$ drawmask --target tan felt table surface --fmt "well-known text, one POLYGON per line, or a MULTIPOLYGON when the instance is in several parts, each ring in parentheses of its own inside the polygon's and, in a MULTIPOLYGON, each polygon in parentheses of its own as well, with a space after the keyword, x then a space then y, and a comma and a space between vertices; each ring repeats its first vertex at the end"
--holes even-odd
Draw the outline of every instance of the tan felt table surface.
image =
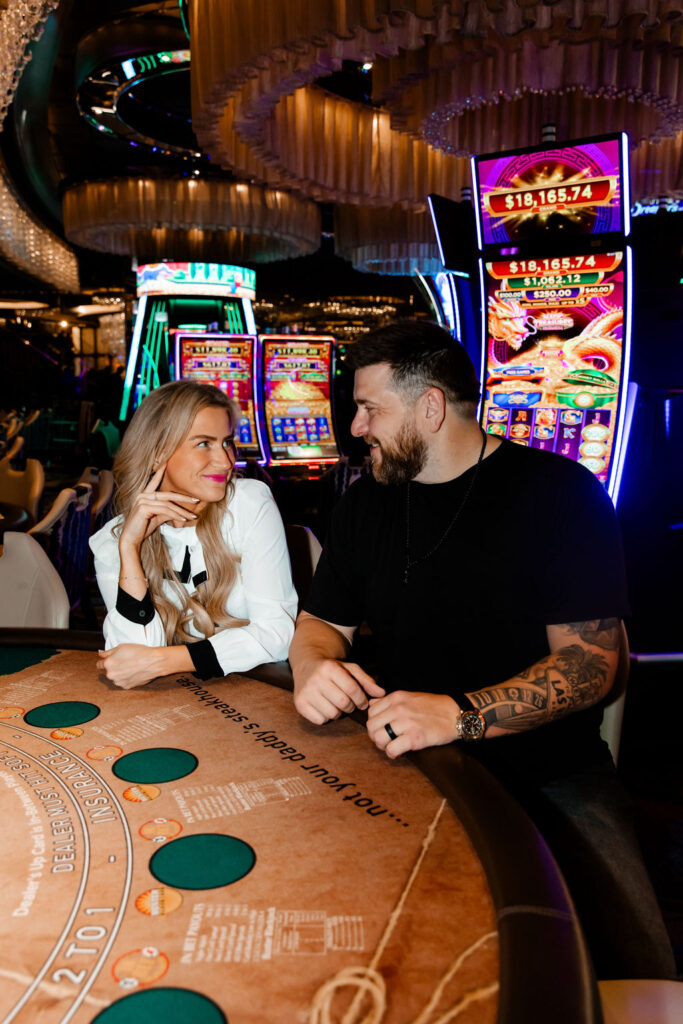
MULTIPOLYGON (((239 675, 203 683, 190 676, 169 677, 137 690, 122 691, 101 680, 92 651, 47 652, 39 663, 2 677, 0 696, 0 802, 4 889, 0 914, 0 1020, 25 1024, 93 1021, 117 1001, 164 988, 190 989, 213 1001, 229 1024, 309 1024, 319 989, 346 968, 376 966, 386 986, 384 1015, 368 1018, 386 1024, 437 1024, 460 1004, 457 1021, 486 1024, 496 1020, 498 964, 495 915, 485 875, 463 826, 435 788, 410 761, 390 762, 371 745, 362 726, 347 718, 320 728, 308 725, 295 713, 290 693, 239 675), (228 884, 202 888, 203 872, 216 868, 211 855, 190 860, 191 881, 173 885, 151 872, 177 843, 203 835, 235 837, 250 869, 228 884), (132 752, 173 747, 196 757, 194 770, 170 781, 118 777, 132 752), (32 710, 58 701, 95 704, 94 717, 70 728, 29 724, 32 710), (433 1007, 423 1013, 441 980, 467 950, 433 1007)), ((360 1024, 371 1007, 346 986, 331 997, 330 1021, 360 1024)))

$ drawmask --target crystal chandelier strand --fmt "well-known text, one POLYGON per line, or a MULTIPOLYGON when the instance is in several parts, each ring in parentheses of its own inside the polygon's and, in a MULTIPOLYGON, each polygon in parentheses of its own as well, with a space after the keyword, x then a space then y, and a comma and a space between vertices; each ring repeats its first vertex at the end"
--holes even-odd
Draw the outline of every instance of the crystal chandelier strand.
POLYGON ((21 202, 10 181, 3 162, 0 157, 0 256, 20 269, 52 285, 61 291, 78 292, 80 287, 77 259, 73 250, 52 233, 42 226, 21 202))
POLYGON ((9 0, 8 4, 0 13, 0 126, 2 126, 23 71, 31 58, 29 44, 39 38, 45 21, 51 12, 58 6, 59 0, 9 0))
MULTIPOLYGON (((77 260, 73 251, 55 235, 42 226, 21 201, 13 186, 2 160, 0 158, 0 255, 12 264, 61 290, 76 291, 80 289, 77 260)), ((31 58, 30 43, 38 39, 48 16, 58 5, 59 0, 10 0, 0 11, 0 132, 23 71, 31 58)))

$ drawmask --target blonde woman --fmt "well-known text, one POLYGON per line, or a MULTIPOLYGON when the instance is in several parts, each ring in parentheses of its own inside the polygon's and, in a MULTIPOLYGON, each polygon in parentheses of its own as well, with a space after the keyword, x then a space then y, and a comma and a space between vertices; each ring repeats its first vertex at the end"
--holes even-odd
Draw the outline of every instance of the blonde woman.
POLYGON ((143 401, 127 429, 113 467, 117 485, 114 505, 119 514, 91 538, 97 581, 108 610, 104 625, 105 647, 96 666, 114 683, 123 688, 135 687, 172 672, 190 671, 205 679, 247 670, 261 663, 286 659, 297 606, 282 522, 268 487, 260 481, 234 478, 235 452, 233 433, 237 413, 230 399, 214 386, 179 380, 156 389, 143 401))

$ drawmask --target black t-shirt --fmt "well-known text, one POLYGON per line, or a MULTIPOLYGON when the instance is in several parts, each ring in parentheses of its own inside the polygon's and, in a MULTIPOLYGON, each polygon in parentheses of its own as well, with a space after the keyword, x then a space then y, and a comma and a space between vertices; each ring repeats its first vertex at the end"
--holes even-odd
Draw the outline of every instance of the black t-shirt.
MULTIPOLYGON (((476 468, 447 483, 384 486, 367 476, 353 485, 336 506, 305 610, 332 623, 356 626, 366 620, 376 639, 380 684, 386 688, 445 693, 455 697, 508 679, 549 654, 545 625, 625 615, 628 609, 620 537, 612 503, 595 476, 569 459, 505 441, 481 465, 473 487, 452 528, 435 549, 463 499, 476 468), (410 520, 410 547, 407 551, 407 516, 410 520), (412 563, 406 584, 403 579, 407 562, 412 563)), ((599 736, 600 709, 590 709, 527 732, 489 740, 467 747, 498 773, 518 773, 521 781, 548 779, 604 757, 604 748, 599 736)))

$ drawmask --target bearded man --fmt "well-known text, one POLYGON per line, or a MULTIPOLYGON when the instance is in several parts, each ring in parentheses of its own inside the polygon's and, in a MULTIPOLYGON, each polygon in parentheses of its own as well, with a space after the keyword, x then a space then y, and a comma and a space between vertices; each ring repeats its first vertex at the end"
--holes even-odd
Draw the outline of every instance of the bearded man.
POLYGON ((614 681, 627 594, 619 533, 611 501, 594 475, 571 460, 483 433, 476 416, 480 385, 465 349, 434 323, 405 321, 374 331, 353 346, 347 358, 355 372, 353 433, 370 445, 372 475, 355 482, 336 506, 311 590, 300 614, 290 653, 297 712, 317 726, 355 709, 368 710, 368 738, 391 759, 422 748, 457 742, 488 767, 529 812, 560 863, 575 901, 600 978, 674 977, 673 957, 656 901, 644 868, 609 751, 600 736, 601 706, 614 681), (376 641, 377 681, 349 656, 354 633, 366 621, 376 641))

